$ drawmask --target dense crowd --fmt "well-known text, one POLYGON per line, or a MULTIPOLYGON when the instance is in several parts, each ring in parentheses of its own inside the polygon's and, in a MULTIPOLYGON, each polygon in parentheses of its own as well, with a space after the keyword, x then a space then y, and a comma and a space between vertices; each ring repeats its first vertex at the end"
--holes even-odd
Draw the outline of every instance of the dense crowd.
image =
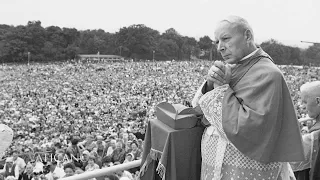
MULTIPOLYGON (((189 106, 195 92, 199 85, 203 82, 212 62, 206 61, 169 61, 165 62, 125 62, 103 63, 89 63, 73 62, 54 64, 42 64, 2 66, 0 72, 0 120, 14 130, 14 141, 5 156, 10 160, 12 154, 13 162, 20 158, 21 166, 20 173, 27 173, 29 169, 37 169, 37 163, 41 163, 37 172, 44 172, 48 165, 47 175, 52 167, 59 169, 54 176, 47 178, 52 179, 123 163, 141 158, 145 128, 148 119, 155 118, 154 107, 159 103, 163 101, 182 104, 189 106), (45 153, 56 156, 59 161, 38 161, 36 156, 31 155, 45 153)), ((320 70, 315 67, 279 66, 284 73, 297 110, 298 118, 304 117, 306 113, 301 105, 299 93, 299 87, 307 81, 320 80, 320 70)), ((134 179, 138 168, 123 172, 118 172, 116 176, 134 179)))

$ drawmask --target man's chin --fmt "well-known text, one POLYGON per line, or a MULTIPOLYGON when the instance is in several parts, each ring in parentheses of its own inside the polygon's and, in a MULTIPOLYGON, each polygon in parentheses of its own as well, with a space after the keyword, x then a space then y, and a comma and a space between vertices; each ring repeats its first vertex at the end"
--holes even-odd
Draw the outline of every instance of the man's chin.
POLYGON ((228 64, 237 64, 238 62, 238 61, 232 58, 226 58, 228 59, 224 59, 224 62, 228 64))

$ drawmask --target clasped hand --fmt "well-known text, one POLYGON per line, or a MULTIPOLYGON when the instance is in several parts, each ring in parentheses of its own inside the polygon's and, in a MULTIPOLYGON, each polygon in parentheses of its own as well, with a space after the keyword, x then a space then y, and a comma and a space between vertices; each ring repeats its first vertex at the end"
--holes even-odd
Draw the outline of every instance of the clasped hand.
POLYGON ((207 82, 209 86, 213 86, 216 87, 221 86, 225 84, 229 84, 230 82, 231 77, 232 73, 232 69, 237 65, 233 64, 224 64, 223 62, 219 61, 215 61, 213 66, 212 66, 208 72, 207 78, 207 82))

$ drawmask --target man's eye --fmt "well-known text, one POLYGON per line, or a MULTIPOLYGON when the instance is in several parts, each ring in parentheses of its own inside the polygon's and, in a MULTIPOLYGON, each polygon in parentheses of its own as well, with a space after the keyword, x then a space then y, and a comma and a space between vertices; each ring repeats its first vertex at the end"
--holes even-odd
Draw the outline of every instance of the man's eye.
POLYGON ((223 37, 222 40, 225 41, 231 38, 227 37, 223 37))
POLYGON ((219 44, 219 41, 217 41, 213 42, 217 45, 219 44))

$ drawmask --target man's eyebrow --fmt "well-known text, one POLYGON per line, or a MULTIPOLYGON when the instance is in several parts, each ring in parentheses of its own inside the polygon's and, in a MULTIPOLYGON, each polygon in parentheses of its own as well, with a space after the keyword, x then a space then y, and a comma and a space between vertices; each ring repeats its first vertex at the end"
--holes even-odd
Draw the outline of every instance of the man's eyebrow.
POLYGON ((227 33, 225 33, 220 36, 221 37, 231 36, 227 33))

